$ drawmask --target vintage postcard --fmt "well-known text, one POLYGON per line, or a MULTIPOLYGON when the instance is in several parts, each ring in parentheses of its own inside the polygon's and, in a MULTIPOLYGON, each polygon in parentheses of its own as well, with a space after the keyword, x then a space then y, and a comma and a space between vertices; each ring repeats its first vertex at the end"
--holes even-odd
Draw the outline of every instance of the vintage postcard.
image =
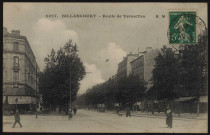
POLYGON ((207 3, 122 3, 76 3, 64 2, 60 3, 52 2, 3 2, 3 118, 2 132, 32 132, 65 133, 208 133, 208 63, 208 22, 207 3))

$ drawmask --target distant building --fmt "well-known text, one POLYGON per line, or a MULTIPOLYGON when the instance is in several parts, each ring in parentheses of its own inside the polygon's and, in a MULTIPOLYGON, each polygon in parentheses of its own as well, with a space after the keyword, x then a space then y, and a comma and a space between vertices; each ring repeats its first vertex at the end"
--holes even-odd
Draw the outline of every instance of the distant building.
POLYGON ((122 60, 118 65, 117 76, 119 78, 126 77, 130 75, 132 70, 131 69, 131 63, 130 62, 137 58, 139 55, 140 54, 132 54, 132 51, 129 55, 128 53, 127 56, 123 58, 123 62, 122 60))
POLYGON ((36 95, 38 95, 39 87, 38 89, 39 83, 39 79, 38 74, 40 70, 36 61, 36 59, 28 41, 26 37, 20 35, 20 31, 18 30, 12 30, 10 34, 5 27, 3 30, 3 103, 9 105, 10 110, 11 109, 15 109, 16 99, 18 99, 17 104, 19 110, 21 111, 25 111, 35 109, 36 102, 36 95))
POLYGON ((109 80, 116 81, 117 81, 117 74, 113 75, 113 76, 109 78, 109 80))
POLYGON ((131 64, 132 74, 138 76, 139 76, 139 77, 143 82, 144 78, 144 55, 142 55, 140 56, 132 61, 131 60, 131 64))
POLYGON ((131 63, 132 74, 139 76, 140 79, 146 81, 144 82, 148 82, 148 86, 146 87, 151 87, 151 82, 150 80, 152 76, 152 71, 154 67, 155 63, 154 57, 155 58, 158 54, 158 49, 153 50, 151 47, 147 47, 146 49, 147 50, 143 52, 139 52, 140 56, 135 59, 129 63, 131 63))

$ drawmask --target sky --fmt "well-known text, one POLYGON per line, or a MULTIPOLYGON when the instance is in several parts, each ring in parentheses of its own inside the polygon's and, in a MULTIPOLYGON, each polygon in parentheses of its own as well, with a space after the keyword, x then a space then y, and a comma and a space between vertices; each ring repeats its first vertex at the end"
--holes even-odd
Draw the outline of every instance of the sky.
POLYGON ((118 63, 123 60, 124 56, 131 52, 135 53, 139 51, 145 51, 146 47, 152 47, 153 49, 160 48, 164 45, 171 47, 168 40, 167 33, 169 25, 169 11, 176 11, 185 10, 196 11, 198 16, 202 19, 207 27, 207 4, 203 3, 185 3, 187 4, 179 3, 34 3, 26 3, 22 2, 16 3, 8 2, 10 3, 3 2, 3 26, 7 28, 9 32, 12 30, 20 30, 21 35, 26 36, 35 55, 36 59, 41 71, 45 68, 44 59, 50 52, 53 47, 56 51, 70 39, 77 43, 79 51, 79 56, 83 62, 87 73, 84 79, 80 82, 81 84, 80 89, 78 93, 81 94, 94 85, 104 82, 117 73, 118 63), (62 18, 62 15, 67 15, 81 14, 84 15, 95 14, 96 18, 62 18), (146 16, 143 18, 124 18, 124 15, 137 15, 146 16), (45 16, 48 15, 56 15, 56 18, 50 18, 45 16), (108 15, 114 15, 115 17, 110 18, 106 17, 108 15), (116 15, 121 15, 121 18, 117 18, 116 15), (161 16, 165 14, 165 18, 161 16), (158 14, 159 18, 156 17, 158 14))

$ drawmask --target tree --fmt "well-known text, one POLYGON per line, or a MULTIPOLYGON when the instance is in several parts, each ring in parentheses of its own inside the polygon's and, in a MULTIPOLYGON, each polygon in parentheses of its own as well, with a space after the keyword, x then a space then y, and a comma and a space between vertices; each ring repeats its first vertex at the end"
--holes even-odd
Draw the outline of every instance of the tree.
MULTIPOLYGON (((136 76, 130 75, 129 77, 121 78, 118 80, 114 80, 110 79, 104 83, 100 84, 98 84, 87 90, 87 91, 81 99, 77 99, 80 100, 81 100, 85 99, 85 103, 88 105, 105 104, 107 109, 112 109, 113 103, 115 103, 117 102, 121 104, 123 108, 127 106, 130 106, 137 102, 139 100, 141 100, 144 94, 145 88, 146 90, 145 83, 136 76)), ((82 105, 81 102, 79 101, 77 102, 80 102, 80 105, 82 105)))
POLYGON ((124 107, 126 106, 130 106, 137 102, 139 100, 141 100, 144 95, 145 90, 146 90, 145 84, 146 83, 141 80, 140 79, 138 76, 130 75, 130 76, 122 78, 119 79, 118 84, 118 90, 120 91, 119 93, 120 95, 118 96, 121 102, 124 107))
POLYGON ((184 72, 182 75, 184 81, 185 87, 185 91, 186 95, 190 96, 194 96, 196 97, 197 105, 197 116, 199 113, 199 99, 201 95, 206 95, 207 93, 208 87, 207 89, 208 79, 207 71, 208 65, 207 63, 208 59, 208 46, 206 34, 206 31, 205 31, 199 35, 198 38, 198 43, 194 45, 186 45, 183 51, 182 61, 181 63, 184 70, 184 72))
POLYGON ((196 45, 186 45, 183 51, 182 61, 181 65, 182 64, 184 71, 183 75, 185 87, 188 94, 188 96, 198 96, 202 95, 207 94, 207 59, 208 54, 207 43, 207 38, 203 39, 201 35, 201 38, 196 45))
POLYGON ((165 99, 169 100, 174 98, 178 96, 178 95, 179 94, 174 91, 176 84, 177 86, 180 82, 179 77, 180 79, 179 68, 179 62, 178 57, 177 59, 174 52, 171 48, 167 48, 166 46, 163 46, 163 47, 156 58, 155 57, 155 61, 156 63, 152 72, 153 72, 153 77, 152 79, 154 84, 152 89, 154 90, 155 88, 157 91, 157 98, 160 99, 165 99))
POLYGON ((57 51, 57 53, 52 49, 51 53, 44 59, 46 66, 44 70, 40 75, 40 91, 43 97, 43 102, 45 106, 66 105, 69 103, 70 99, 70 83, 71 85, 71 101, 73 101, 76 99, 76 95, 79 89, 79 81, 82 80, 85 75, 85 68, 78 55, 78 51, 76 43, 73 43, 70 39, 66 44, 57 51), (71 73, 70 70, 70 66, 71 68, 71 73), (70 82, 71 79, 71 84, 70 82))
POLYGON ((173 50, 164 46, 161 50, 161 51, 155 59, 156 64, 153 70, 153 84, 154 84, 151 91, 154 96, 157 92, 158 98, 159 99, 172 99, 177 98, 181 96, 196 96, 198 106, 199 96, 202 95, 207 94, 207 55, 208 57, 207 40, 206 31, 205 31, 198 36, 198 43, 194 45, 184 45, 184 49, 183 50, 179 50, 179 57, 176 57, 176 56, 173 50))

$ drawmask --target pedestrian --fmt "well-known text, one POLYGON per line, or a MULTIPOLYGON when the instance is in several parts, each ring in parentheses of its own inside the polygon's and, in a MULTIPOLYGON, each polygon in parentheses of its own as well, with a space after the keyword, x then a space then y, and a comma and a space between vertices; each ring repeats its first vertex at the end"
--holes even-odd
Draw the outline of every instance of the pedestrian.
POLYGON ((126 112, 126 117, 130 116, 131 118, 131 114, 130 109, 131 108, 127 107, 126 112))
POLYGON ((69 121, 71 117, 72 119, 72 111, 73 110, 69 109, 69 114, 68 112, 69 119, 69 121))
POLYGON ((43 109, 42 111, 42 107, 40 107, 40 110, 42 114, 43 109))
POLYGON ((59 108, 59 115, 61 112, 61 108, 59 108))
POLYGON ((168 128, 172 128, 172 117, 173 119, 172 115, 172 111, 170 107, 167 107, 166 110, 166 117, 167 115, 166 119, 166 123, 168 127, 168 128))
POLYGON ((77 109, 75 105, 74 110, 74 115, 76 115, 77 109))
POLYGON ((20 126, 20 128, 23 127, 21 123, 20 122, 20 118, 19 111, 17 109, 16 112, 14 116, 15 117, 15 121, 13 127, 11 128, 14 128, 17 122, 20 126))

